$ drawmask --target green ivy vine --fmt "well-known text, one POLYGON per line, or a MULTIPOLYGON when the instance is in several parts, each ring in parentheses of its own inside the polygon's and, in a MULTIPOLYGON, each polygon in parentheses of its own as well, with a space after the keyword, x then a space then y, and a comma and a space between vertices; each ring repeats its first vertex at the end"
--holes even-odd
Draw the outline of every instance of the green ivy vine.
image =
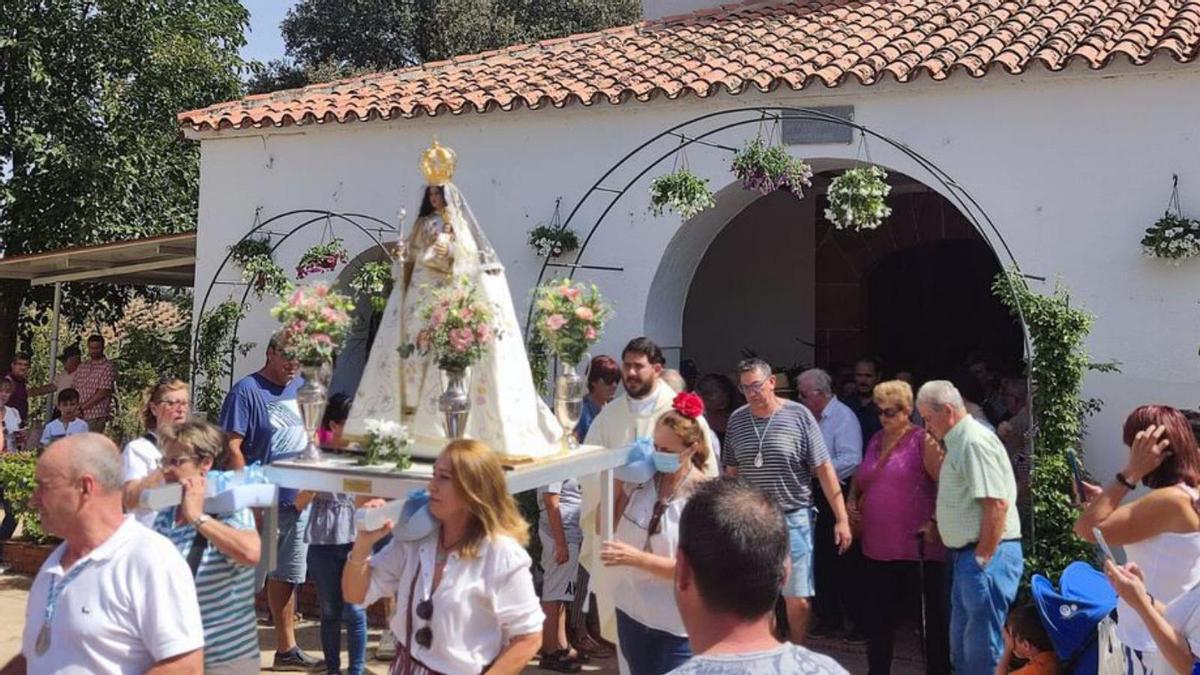
POLYGON ((198 323, 192 382, 196 384, 193 408, 208 414, 210 419, 215 420, 220 411, 226 392, 226 384, 232 371, 231 353, 243 356, 255 347, 254 343, 242 343, 235 330, 238 323, 244 316, 244 309, 240 303, 231 299, 223 302, 202 314, 198 323))
POLYGON ((1011 270, 997 275, 991 290, 1017 316, 1019 307, 1032 343, 1031 383, 1030 394, 1034 438, 1029 509, 1034 531, 1026 533, 1026 579, 1033 573, 1057 576, 1071 561, 1095 559, 1092 545, 1074 536, 1073 525, 1080 512, 1072 502, 1072 476, 1066 456, 1067 449, 1079 447, 1085 428, 1085 419, 1100 410, 1101 400, 1081 398, 1083 379, 1089 370, 1105 372, 1116 371, 1116 364, 1095 364, 1082 346, 1095 320, 1093 315, 1070 304, 1067 290, 1059 284, 1048 296, 1034 292, 1018 272, 1011 270))

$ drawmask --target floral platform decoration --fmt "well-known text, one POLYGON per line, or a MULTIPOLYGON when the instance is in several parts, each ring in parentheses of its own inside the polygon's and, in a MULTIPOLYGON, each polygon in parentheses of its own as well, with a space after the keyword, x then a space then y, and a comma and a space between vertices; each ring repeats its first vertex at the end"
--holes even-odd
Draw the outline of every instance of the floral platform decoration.
POLYGON ((354 307, 350 298, 334 291, 325 282, 298 286, 290 296, 283 300, 272 309, 272 316, 282 323, 283 343, 282 347, 286 356, 297 359, 303 363, 317 363, 330 361, 344 340, 351 325, 350 313, 354 307))
POLYGON ((594 284, 585 285, 571 282, 568 278, 549 282, 539 287, 535 292, 535 326, 551 353, 562 361, 574 365, 579 363, 590 346, 598 340, 611 311, 594 284))
POLYGON ((424 325, 415 337, 415 348, 422 355, 433 355, 439 367, 444 370, 465 370, 482 358, 491 342, 497 335, 493 307, 482 299, 475 285, 466 276, 459 276, 452 283, 432 290, 420 313, 424 325))
POLYGON ((358 463, 365 466, 377 465, 386 462, 396 462, 395 471, 402 471, 411 467, 411 456, 404 451, 412 442, 405 426, 395 421, 375 419, 364 419, 365 433, 365 440, 362 445, 363 454, 358 463))

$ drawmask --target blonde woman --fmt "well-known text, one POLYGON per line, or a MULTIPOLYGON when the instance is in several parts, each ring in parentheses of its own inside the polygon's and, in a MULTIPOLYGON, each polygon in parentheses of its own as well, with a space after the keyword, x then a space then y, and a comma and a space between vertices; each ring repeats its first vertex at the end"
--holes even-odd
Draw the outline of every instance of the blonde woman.
POLYGON ((162 483, 160 436, 171 427, 187 420, 190 410, 188 385, 182 380, 165 378, 147 390, 141 416, 146 433, 128 442, 122 452, 122 466, 124 485, 124 499, 126 511, 134 513, 142 523, 152 528, 157 514, 153 511, 138 508, 141 492, 145 489, 162 483))
POLYGON ((703 469, 710 453, 706 428, 700 422, 704 405, 696 394, 682 393, 675 397, 672 408, 658 418, 653 436, 656 476, 620 495, 615 506, 615 541, 603 542, 600 554, 617 614, 617 628, 621 653, 632 675, 660 675, 683 665, 692 655, 682 618, 674 600, 673 585, 680 516, 695 486, 708 478, 703 469))
MULTIPOLYGON (((524 548, 529 529, 506 490, 504 474, 493 450, 478 441, 461 439, 450 442, 438 457, 428 487, 430 512, 441 524, 431 535, 414 542, 393 541, 372 557, 372 546, 386 535, 392 526, 358 533, 341 578, 345 601, 367 606, 382 597, 394 597, 397 605, 389 626, 397 638, 397 652, 389 671, 396 675, 423 675, 429 673, 519 673, 540 648, 543 616, 529 569, 531 560, 524 548)), ((365 508, 381 507, 383 500, 371 500, 365 508)))

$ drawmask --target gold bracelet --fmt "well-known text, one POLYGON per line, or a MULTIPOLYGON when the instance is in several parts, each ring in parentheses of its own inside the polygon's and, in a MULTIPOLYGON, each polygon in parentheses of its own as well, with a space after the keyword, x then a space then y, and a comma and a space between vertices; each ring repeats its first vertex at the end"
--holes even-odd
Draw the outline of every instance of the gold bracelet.
POLYGON ((347 562, 357 565, 365 565, 369 564, 371 557, 369 555, 363 559, 359 560, 356 560, 353 555, 348 555, 347 562))

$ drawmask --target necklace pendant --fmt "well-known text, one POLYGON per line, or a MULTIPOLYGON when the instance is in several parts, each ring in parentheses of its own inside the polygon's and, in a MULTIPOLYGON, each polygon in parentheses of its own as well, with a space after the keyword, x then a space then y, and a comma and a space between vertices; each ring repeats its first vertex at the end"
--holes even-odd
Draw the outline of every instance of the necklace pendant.
POLYGON ((51 631, 49 623, 44 623, 38 633, 35 643, 35 651, 38 656, 44 655, 49 649, 51 641, 51 631))
POLYGON ((755 456, 754 464, 755 468, 762 468, 764 461, 763 455, 761 451, 755 456))

